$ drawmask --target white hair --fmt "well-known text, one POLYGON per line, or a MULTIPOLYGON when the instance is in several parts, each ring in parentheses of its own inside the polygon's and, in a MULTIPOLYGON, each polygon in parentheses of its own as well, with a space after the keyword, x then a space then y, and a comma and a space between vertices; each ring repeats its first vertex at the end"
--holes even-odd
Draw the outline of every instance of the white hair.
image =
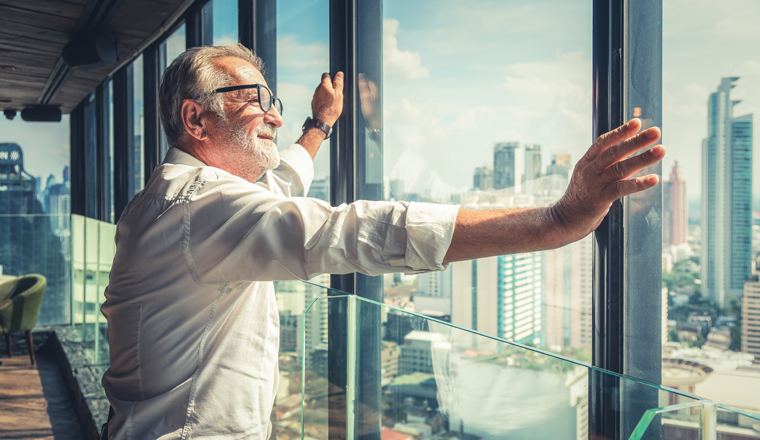
POLYGON ((232 79, 226 74, 218 70, 213 63, 214 59, 229 56, 234 56, 249 62, 263 74, 264 65, 261 59, 241 44, 235 45, 193 47, 180 54, 167 68, 162 75, 159 93, 159 109, 161 121, 169 146, 178 146, 179 141, 185 133, 181 117, 181 107, 184 100, 189 99, 196 100, 205 110, 213 112, 222 119, 226 119, 223 109, 223 98, 221 94, 208 94, 213 90, 227 86, 232 79))

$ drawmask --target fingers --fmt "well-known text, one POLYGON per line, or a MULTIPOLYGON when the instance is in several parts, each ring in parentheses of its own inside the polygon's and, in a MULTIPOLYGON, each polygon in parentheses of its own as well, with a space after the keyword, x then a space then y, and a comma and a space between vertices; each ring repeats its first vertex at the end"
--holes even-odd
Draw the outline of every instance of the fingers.
POLYGON ((662 159, 665 154, 665 148, 659 145, 641 154, 617 163, 606 169, 600 176, 603 182, 613 182, 627 178, 639 171, 654 164, 662 159))
POLYGON ((342 93, 344 85, 344 76, 343 72, 338 71, 336 74, 332 84, 335 91, 342 93))
POLYGON ((598 172, 602 172, 613 164, 618 162, 639 150, 649 146, 659 139, 660 135, 660 129, 653 127, 614 145, 601 152, 601 153, 594 161, 594 166, 598 172))
POLYGON ((369 94, 370 92, 370 88, 368 82, 366 78, 362 73, 358 74, 358 87, 361 95, 364 96, 369 94))
POLYGON ((628 195, 654 187, 659 181, 659 177, 656 175, 648 175, 643 177, 618 181, 604 188, 601 195, 604 199, 613 201, 628 195))
POLYGON ((598 137, 594 144, 589 149, 585 155, 587 159, 594 160, 604 151, 611 146, 634 135, 641 127, 640 119, 634 118, 627 123, 610 132, 604 134, 598 137))
POLYGON ((331 82, 330 74, 326 72, 322 74, 321 79, 321 86, 330 89, 332 85, 331 82))

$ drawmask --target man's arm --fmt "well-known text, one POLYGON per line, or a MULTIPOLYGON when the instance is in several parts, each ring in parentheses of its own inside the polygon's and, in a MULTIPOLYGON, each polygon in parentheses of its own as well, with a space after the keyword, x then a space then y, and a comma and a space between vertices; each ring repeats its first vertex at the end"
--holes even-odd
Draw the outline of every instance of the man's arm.
POLYGON ((445 263, 486 257, 557 248, 583 238, 598 227, 614 201, 624 196, 651 188, 659 182, 658 176, 652 175, 630 179, 633 174, 661 160, 665 153, 663 146, 656 146, 642 154, 626 159, 630 155, 653 144, 661 136, 658 128, 652 128, 636 134, 642 125, 638 119, 634 119, 625 125, 598 138, 576 165, 567 191, 557 203, 550 207, 476 211, 472 210, 459 210, 457 217, 451 245, 444 259, 445 263))
MULTIPOLYGON (((331 81, 329 73, 323 73, 321 82, 315 91, 312 102, 312 114, 314 119, 318 119, 333 127, 338 118, 342 112, 343 104, 343 98, 344 76, 343 72, 338 72, 331 81)), ((308 152, 312 159, 314 159, 326 135, 323 131, 316 128, 311 128, 304 133, 296 143, 300 145, 308 152)))

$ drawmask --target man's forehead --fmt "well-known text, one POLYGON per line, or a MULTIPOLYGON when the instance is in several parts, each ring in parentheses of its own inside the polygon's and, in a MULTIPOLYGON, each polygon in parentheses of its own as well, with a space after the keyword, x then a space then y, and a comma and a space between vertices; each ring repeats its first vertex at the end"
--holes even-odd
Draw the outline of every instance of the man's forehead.
POLYGON ((253 84, 266 84, 265 80, 262 74, 254 65, 247 61, 237 57, 228 56, 226 57, 221 57, 214 60, 215 66, 220 70, 228 74, 232 79, 230 85, 253 84))

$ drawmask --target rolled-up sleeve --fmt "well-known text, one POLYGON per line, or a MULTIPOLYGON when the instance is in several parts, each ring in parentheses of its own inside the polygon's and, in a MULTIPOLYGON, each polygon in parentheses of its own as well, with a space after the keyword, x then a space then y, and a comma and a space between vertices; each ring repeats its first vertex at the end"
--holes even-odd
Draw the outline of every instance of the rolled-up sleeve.
POLYGON ((358 272, 370 275, 395 272, 424 272, 444 269, 443 260, 451 242, 458 206, 400 202, 364 201, 333 207, 318 199, 285 196, 239 180, 221 178, 206 180, 185 202, 183 209, 185 256, 196 280, 204 284, 218 285, 238 281, 272 281, 294 279, 309 279, 321 273, 343 273, 358 272))

